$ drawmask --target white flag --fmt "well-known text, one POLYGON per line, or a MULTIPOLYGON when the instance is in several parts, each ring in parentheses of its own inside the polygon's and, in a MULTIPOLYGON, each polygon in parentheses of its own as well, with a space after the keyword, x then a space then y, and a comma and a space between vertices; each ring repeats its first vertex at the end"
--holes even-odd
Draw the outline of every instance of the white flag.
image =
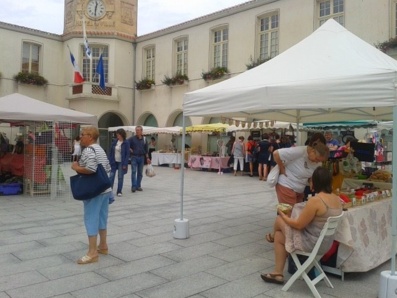
POLYGON ((87 37, 86 32, 85 23, 85 19, 83 15, 83 36, 84 44, 86 55, 89 59, 92 59, 92 55, 91 50, 89 46, 87 37))

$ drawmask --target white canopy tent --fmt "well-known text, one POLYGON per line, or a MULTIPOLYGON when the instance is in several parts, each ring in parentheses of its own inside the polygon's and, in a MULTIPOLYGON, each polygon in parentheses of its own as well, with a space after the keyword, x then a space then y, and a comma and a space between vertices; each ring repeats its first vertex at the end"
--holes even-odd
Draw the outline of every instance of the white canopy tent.
MULTIPOLYGON (((350 120, 378 120, 397 119, 397 95, 396 91, 397 71, 397 61, 362 40, 341 26, 334 20, 330 19, 316 31, 302 41, 266 63, 220 83, 185 94, 183 109, 185 116, 247 117, 251 121, 257 119, 271 119, 301 123, 306 122, 350 120)), ((391 274, 395 276, 395 260, 397 233, 397 175, 393 175, 392 258, 391 274)), ((181 173, 181 221, 183 218, 183 167, 181 173)), ((393 172, 397 173, 397 163, 393 163, 393 172)), ((397 144, 397 134, 393 134, 393 142, 397 144)), ((397 156, 397 145, 394 150, 393 155, 397 156)), ((397 122, 395 121, 394 128, 397 128, 397 122)))
MULTIPOLYGON (((157 134, 181 134, 182 129, 183 128, 178 126, 170 127, 161 127, 163 128, 147 126, 142 126, 143 132, 144 135, 157 134)), ((127 131, 135 133, 135 130, 136 126, 119 126, 115 127, 109 127, 107 130, 111 132, 116 131, 121 128, 127 131)))
MULTIPOLYGON (((36 143, 37 137, 35 143, 24 146, 26 153, 28 145, 32 145, 32 148, 45 144, 41 149, 45 151, 46 157, 41 156, 39 157, 34 149, 29 154, 25 154, 24 159, 24 171, 23 176, 28 178, 29 182, 25 182, 25 189, 28 189, 31 195, 36 194, 46 194, 50 193, 51 199, 57 198, 57 191, 61 189, 60 180, 62 175, 58 173, 59 160, 70 156, 69 146, 65 145, 70 141, 67 137, 62 138, 59 131, 63 127, 71 127, 75 124, 90 125, 98 127, 97 116, 80 112, 43 102, 18 93, 14 93, 0 98, 0 122, 9 123, 13 126, 29 126, 33 131, 33 136, 36 131, 41 135, 41 141, 36 143), (50 185, 48 190, 40 191, 35 185, 36 182, 45 185, 50 185), (45 170, 45 166, 52 166, 51 168, 50 181, 45 170), (46 125, 52 122, 51 128, 46 125), (48 143, 52 145, 47 148, 48 143), (44 162, 44 167, 41 162, 44 162)), ((68 176, 71 170, 66 170, 68 176)), ((66 168, 62 166, 62 173, 66 168)), ((68 184, 68 178, 64 181, 68 184)), ((66 189, 69 194, 69 188, 66 189)))
POLYGON ((97 127, 97 117, 94 115, 88 114, 57 106, 34 99, 18 93, 14 93, 0 98, 0 120, 3 122, 7 122, 11 123, 23 121, 43 121, 66 122, 85 124, 89 124, 97 127))

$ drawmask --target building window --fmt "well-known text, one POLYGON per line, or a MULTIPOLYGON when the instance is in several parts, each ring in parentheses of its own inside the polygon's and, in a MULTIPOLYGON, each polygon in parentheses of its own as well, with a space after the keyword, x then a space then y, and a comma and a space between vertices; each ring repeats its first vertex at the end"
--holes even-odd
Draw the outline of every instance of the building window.
POLYGON ((24 72, 28 72, 32 73, 39 74, 40 70, 40 56, 41 46, 37 44, 27 42, 23 42, 22 59, 22 71, 24 72))
POLYGON ((83 54, 84 52, 83 61, 83 76, 86 82, 99 83, 99 74, 96 73, 97 64, 98 64, 101 53, 104 67, 105 83, 109 82, 108 81, 108 71, 109 59, 108 46, 100 45, 94 45, 90 44, 91 51, 92 55, 92 60, 87 57, 85 53, 84 46, 80 47, 83 54))
POLYGON ((188 74, 188 40, 189 39, 185 38, 176 41, 176 73, 186 75, 188 74))
POLYGON ((155 47, 149 47, 144 50, 145 60, 144 63, 145 68, 144 72, 145 74, 145 78, 153 80, 155 79, 155 47))
POLYGON ((260 25, 259 32, 259 60, 262 61, 272 58, 278 55, 279 51, 279 17, 278 13, 274 13, 260 18, 259 27, 260 25))
POLYGON ((228 28, 224 28, 222 29, 218 29, 213 31, 213 63, 212 67, 227 67, 228 65, 228 28))
POLYGON ((320 26, 324 23, 329 19, 332 18, 336 21, 341 25, 344 26, 344 0, 320 0, 319 2, 318 0, 319 20, 319 24, 320 26))

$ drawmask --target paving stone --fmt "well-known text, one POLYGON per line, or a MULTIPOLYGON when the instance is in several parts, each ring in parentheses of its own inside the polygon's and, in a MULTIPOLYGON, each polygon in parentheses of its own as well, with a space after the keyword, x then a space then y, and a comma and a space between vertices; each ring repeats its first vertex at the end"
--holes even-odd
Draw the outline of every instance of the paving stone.
POLYGON ((52 256, 30 260, 20 262, 11 264, 7 264, 1 267, 0 276, 5 276, 25 272, 35 270, 52 266, 58 266, 64 263, 70 262, 65 257, 61 256, 52 256))
POLYGON ((62 278, 33 285, 22 287, 7 291, 6 292, 10 297, 15 298, 41 298, 52 297, 56 295, 64 294, 81 289, 95 286, 96 285, 106 283, 107 281, 106 279, 92 272, 86 272, 88 273, 79 274, 74 276, 62 278))
POLYGON ((174 281, 142 291, 136 293, 141 297, 146 298, 165 298, 163 297, 182 298, 188 297, 194 295, 206 290, 225 283, 225 281, 221 279, 205 273, 202 272, 174 281))
POLYGON ((226 249, 228 247, 214 243, 210 242, 208 243, 204 243, 173 251, 166 253, 161 254, 178 262, 196 258, 202 256, 226 249))
POLYGON ((209 269, 205 270, 205 272, 212 274, 226 280, 232 281, 262 270, 273 265, 270 261, 264 261, 262 258, 256 257, 252 258, 246 258, 229 263, 209 269))
POLYGON ((4 291, 15 288, 23 287, 29 285, 44 282, 49 280, 42 275, 35 271, 28 271, 30 272, 25 272, 11 275, 5 276, 0 277, 0 291, 4 291))
POLYGON ((216 267, 217 268, 222 265, 226 264, 226 262, 216 258, 209 256, 204 256, 173 264, 168 266, 164 266, 161 268, 153 270, 151 272, 164 278, 170 280, 175 280, 189 276, 206 270, 212 268, 216 267))
POLYGON ((31 234, 24 235, 20 235, 15 237, 11 237, 3 240, 2 242, 5 244, 15 244, 20 243, 33 241, 37 241, 43 244, 43 240, 59 236, 61 235, 57 232, 52 231, 48 232, 44 231, 43 232, 31 234))
POLYGON ((257 240, 263 240, 263 236, 259 235, 258 233, 248 232, 249 233, 245 233, 233 236, 227 237, 221 239, 215 240, 213 242, 226 246, 230 247, 239 246, 247 243, 259 241, 257 240))
POLYGON ((112 255, 113 255, 125 261, 129 261, 136 260, 140 259, 159 254, 161 254, 180 249, 181 247, 175 244, 166 242, 164 243, 157 243, 146 247, 142 247, 136 248, 129 250, 118 250, 113 252, 112 255))
POLYGON ((19 258, 23 260, 45 257, 45 256, 56 255, 85 248, 86 248, 86 245, 80 242, 73 242, 75 243, 70 243, 50 246, 27 250, 17 252, 17 253, 14 254, 19 258))

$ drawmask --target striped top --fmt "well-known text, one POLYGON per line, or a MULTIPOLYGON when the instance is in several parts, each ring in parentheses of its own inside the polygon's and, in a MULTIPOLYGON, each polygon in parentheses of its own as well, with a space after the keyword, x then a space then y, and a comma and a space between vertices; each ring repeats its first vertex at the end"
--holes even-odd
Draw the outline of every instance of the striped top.
MULTIPOLYGON (((93 144, 88 147, 85 148, 82 152, 81 159, 80 157, 79 164, 80 166, 85 168, 93 172, 96 172, 98 164, 99 162, 103 166, 105 170, 109 177, 111 171, 111 167, 109 161, 105 152, 100 145, 96 144, 93 144)), ((111 188, 105 190, 104 193, 107 192, 111 191, 111 188)))

